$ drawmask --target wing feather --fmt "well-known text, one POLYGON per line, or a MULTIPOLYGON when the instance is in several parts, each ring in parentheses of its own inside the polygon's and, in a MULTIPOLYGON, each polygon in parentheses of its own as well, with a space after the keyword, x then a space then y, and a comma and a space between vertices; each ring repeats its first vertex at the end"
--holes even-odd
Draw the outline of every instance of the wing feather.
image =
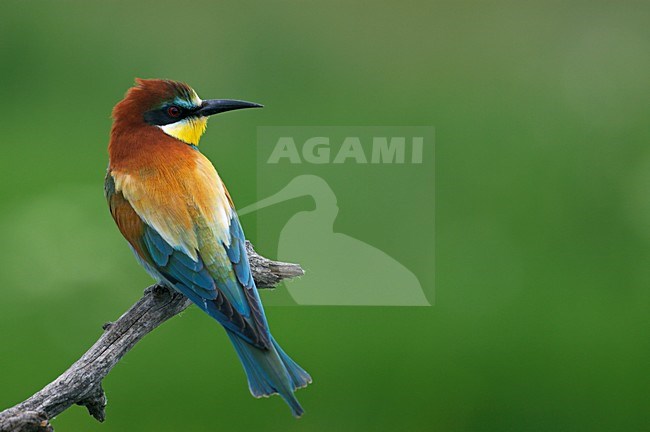
POLYGON ((156 228, 146 223, 122 191, 116 190, 113 176, 109 173, 106 180, 106 194, 112 214, 121 232, 142 260, 155 271, 154 275, 172 285, 225 327, 233 331, 249 342, 262 348, 270 347, 269 331, 259 297, 254 283, 245 249, 245 237, 235 211, 230 207, 230 219, 224 235, 215 236, 214 232, 221 229, 207 222, 206 218, 196 217, 195 228, 198 248, 194 250, 194 256, 189 256, 187 245, 172 246, 156 228))

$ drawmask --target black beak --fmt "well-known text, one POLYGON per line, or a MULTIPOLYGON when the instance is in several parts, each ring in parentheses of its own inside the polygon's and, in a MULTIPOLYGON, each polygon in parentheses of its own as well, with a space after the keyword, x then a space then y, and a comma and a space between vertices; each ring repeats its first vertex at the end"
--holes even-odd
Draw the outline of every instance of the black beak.
POLYGON ((196 113, 197 114, 204 117, 229 111, 248 108, 260 108, 264 106, 256 103, 237 100, 221 99, 216 99, 212 100, 205 100, 196 113))

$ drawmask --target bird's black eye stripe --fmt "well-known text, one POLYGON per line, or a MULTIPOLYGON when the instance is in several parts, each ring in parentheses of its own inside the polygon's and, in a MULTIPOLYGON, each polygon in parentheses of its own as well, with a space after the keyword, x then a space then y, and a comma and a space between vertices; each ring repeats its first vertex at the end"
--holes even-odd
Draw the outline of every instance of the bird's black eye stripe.
POLYGON ((149 111, 144 114, 144 120, 148 123, 154 125, 160 125, 160 126, 176 122, 185 118, 193 114, 195 110, 184 108, 177 105, 166 105, 160 108, 149 111))

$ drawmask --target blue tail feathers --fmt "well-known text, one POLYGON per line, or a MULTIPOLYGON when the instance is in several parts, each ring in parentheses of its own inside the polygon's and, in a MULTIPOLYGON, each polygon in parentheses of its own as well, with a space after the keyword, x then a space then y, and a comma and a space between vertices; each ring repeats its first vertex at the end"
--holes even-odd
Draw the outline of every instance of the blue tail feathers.
POLYGON ((297 389, 307 386, 311 381, 310 375, 291 359, 280 347, 271 336, 272 346, 269 350, 260 349, 244 341, 234 333, 228 330, 226 331, 234 346, 247 375, 250 390, 254 397, 267 397, 273 394, 279 394, 289 405, 295 417, 300 417, 304 411, 293 393, 297 389))

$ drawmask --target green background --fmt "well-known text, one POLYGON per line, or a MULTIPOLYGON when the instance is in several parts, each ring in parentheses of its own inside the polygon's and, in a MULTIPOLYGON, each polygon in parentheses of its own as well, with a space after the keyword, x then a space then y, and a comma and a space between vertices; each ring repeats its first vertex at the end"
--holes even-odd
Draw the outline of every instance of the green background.
MULTIPOLYGON (((286 282, 287 289, 264 294, 265 305, 429 305, 435 303, 435 273, 433 269, 435 238, 435 131, 433 127, 405 126, 307 126, 297 127, 278 126, 257 128, 257 207, 268 203, 268 199, 295 197, 286 201, 257 209, 254 216, 257 221, 256 247, 271 254, 281 261, 299 260, 307 276, 286 282), (373 162, 374 138, 386 138, 386 147, 394 146, 396 157, 382 156, 377 149, 378 164, 373 162), (421 163, 412 163, 414 136, 422 140, 421 163), (328 163, 309 163, 310 155, 328 151, 328 163), (311 150, 309 142, 315 137, 327 138, 328 144, 320 144, 311 150), (397 163, 399 138, 403 139, 403 162, 397 163)), ((246 207, 239 206, 243 221, 247 220, 246 207)))
MULTIPOLYGON (((107 422, 98 425, 79 406, 66 411, 54 423, 58 431, 377 430, 494 431, 648 430, 650 258, 650 31, 649 3, 628 1, 500 2, 156 2, 4 1, 0 15, 0 237, 2 241, 0 281, 0 408, 12 405, 42 387, 75 360, 100 336, 102 323, 117 318, 151 281, 136 263, 109 216, 102 194, 110 111, 136 77, 166 77, 187 81, 204 97, 242 98, 267 104, 264 111, 230 114, 212 122, 201 147, 217 166, 240 207, 255 201, 255 142, 257 125, 433 125, 436 129, 436 306, 420 308, 273 307, 267 311, 274 330, 287 350, 314 376, 315 384, 298 394, 308 414, 296 422, 280 399, 253 400, 233 351, 219 327, 194 309, 157 329, 128 354, 104 382, 108 397, 107 422)), ((243 221, 250 238, 256 240, 255 222, 243 221)))

